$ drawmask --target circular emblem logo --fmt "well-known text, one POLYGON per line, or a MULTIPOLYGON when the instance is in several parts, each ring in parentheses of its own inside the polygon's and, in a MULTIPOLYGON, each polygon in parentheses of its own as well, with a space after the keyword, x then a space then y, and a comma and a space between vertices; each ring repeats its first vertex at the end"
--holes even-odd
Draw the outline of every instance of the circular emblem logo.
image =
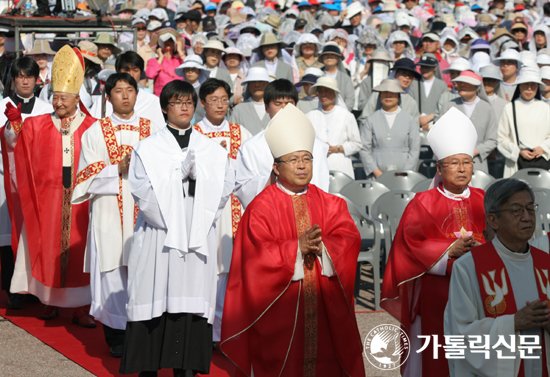
POLYGON ((404 331, 399 327, 394 325, 385 324, 374 327, 368 334, 364 342, 364 355, 373 366, 382 370, 392 370, 398 368, 408 359, 410 352, 410 342, 408 337, 404 331))

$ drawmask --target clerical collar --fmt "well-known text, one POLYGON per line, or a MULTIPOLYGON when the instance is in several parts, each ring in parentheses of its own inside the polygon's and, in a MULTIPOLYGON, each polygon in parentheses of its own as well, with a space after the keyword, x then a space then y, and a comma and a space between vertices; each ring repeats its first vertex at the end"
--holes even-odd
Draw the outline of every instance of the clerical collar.
POLYGON ((133 116, 129 119, 123 119, 119 117, 113 112, 110 117, 115 124, 132 124, 136 123, 138 116, 135 110, 133 116))
POLYGON ((172 126, 167 123, 168 124, 166 124, 168 128, 174 136, 177 135, 186 135, 186 133, 192 129, 192 126, 186 129, 179 129, 172 126))
POLYGON ((520 253, 512 251, 501 242, 497 234, 492 241, 494 248, 500 253, 508 259, 512 261, 516 261, 521 262, 528 260, 531 256, 530 250, 530 246, 531 245, 527 244, 527 251, 524 253, 520 253))
POLYGON ((295 195, 301 195, 306 194, 307 190, 307 186, 300 192, 296 193, 289 190, 282 185, 278 179, 276 179, 276 184, 279 189, 285 193, 292 196, 295 195))
POLYGON ((34 95, 30 96, 32 97, 26 98, 19 96, 16 92, 15 94, 20 100, 19 102, 25 103, 29 103, 34 97, 34 95))
POLYGON ((224 117, 224 119, 220 125, 214 125, 206 118, 208 117, 204 117, 201 122, 204 123, 205 126, 210 127, 217 130, 219 129, 223 129, 227 124, 228 127, 228 122, 224 117))
POLYGON ((455 194, 447 190, 443 185, 443 183, 439 183, 441 184, 437 187, 438 191, 446 197, 450 199, 458 201, 466 199, 470 197, 470 190, 468 186, 466 188, 461 194, 455 194))
POLYGON ((28 98, 24 98, 16 94, 14 94, 9 97, 12 101, 16 107, 20 104, 21 104, 21 112, 24 114, 31 114, 33 110, 36 98, 34 95, 32 97, 28 98))

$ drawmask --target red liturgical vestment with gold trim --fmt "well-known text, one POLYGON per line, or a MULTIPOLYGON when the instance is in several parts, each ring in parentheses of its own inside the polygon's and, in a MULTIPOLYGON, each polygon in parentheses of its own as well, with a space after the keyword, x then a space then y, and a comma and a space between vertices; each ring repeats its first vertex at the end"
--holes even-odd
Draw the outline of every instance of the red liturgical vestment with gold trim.
POLYGON ((236 235, 223 316, 221 349, 237 366, 237 376, 265 376, 309 377, 314 376, 364 376, 362 345, 356 322, 353 304, 354 279, 361 238, 343 200, 324 192, 313 185, 309 185, 306 194, 290 196, 272 183, 246 209, 236 235), (323 276, 319 257, 304 257, 304 279, 292 281, 297 258, 299 235, 316 223, 321 228, 323 242, 335 272, 331 277, 323 276))

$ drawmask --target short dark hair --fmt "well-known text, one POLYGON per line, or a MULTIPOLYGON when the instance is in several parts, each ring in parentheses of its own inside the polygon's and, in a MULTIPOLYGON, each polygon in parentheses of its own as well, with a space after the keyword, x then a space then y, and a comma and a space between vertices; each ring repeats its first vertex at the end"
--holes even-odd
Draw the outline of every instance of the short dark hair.
POLYGON ((135 89, 137 93, 138 89, 137 83, 133 77, 130 74, 126 73, 115 73, 117 74, 112 74, 107 80, 105 84, 105 94, 110 96, 112 90, 120 80, 127 83, 135 88, 135 89))
POLYGON ((549 4, 548 2, 543 5, 543 12, 545 16, 550 17, 550 2, 549 4))
POLYGON ((521 191, 525 191, 529 193, 533 201, 535 201, 535 195, 530 185, 524 181, 512 178, 500 180, 491 185, 487 190, 484 197, 484 207, 486 215, 493 213, 496 213, 499 218, 501 208, 510 198, 514 194, 521 191))
POLYGON ((201 84, 199 91, 199 97, 202 101, 206 101, 206 96, 211 94, 221 87, 225 90, 229 98, 232 96, 231 88, 230 88, 229 84, 222 80, 214 78, 209 78, 201 84))
POLYGON ((169 101, 175 97, 177 98, 182 97, 191 97, 195 108, 196 109, 198 98, 195 89, 190 83, 177 79, 166 84, 163 88, 160 95, 160 105, 163 110, 167 111, 169 103, 169 101))
POLYGON ((135 67, 139 68, 143 73, 145 64, 143 58, 137 53, 133 51, 127 51, 120 55, 116 58, 115 67, 116 71, 119 72, 123 69, 130 69, 131 67, 135 67))
POLYGON ((15 78, 22 74, 33 77, 38 78, 39 76, 40 69, 37 63, 29 56, 24 56, 13 61, 11 69, 11 74, 12 78, 15 78))
POLYGON ((264 94, 264 100, 265 106, 268 106, 270 102, 279 99, 287 97, 293 99, 296 105, 298 102, 298 93, 296 88, 294 84, 290 81, 286 79, 277 79, 268 84, 265 89, 264 94))

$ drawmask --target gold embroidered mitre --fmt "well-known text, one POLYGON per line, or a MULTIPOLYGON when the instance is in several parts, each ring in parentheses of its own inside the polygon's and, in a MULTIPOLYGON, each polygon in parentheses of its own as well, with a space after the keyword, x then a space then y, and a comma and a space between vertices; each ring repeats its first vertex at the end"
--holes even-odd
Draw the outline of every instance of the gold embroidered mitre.
POLYGON ((78 49, 65 45, 57 52, 53 60, 52 69, 52 86, 53 92, 60 92, 78 95, 84 80, 84 61, 82 55, 78 49))

